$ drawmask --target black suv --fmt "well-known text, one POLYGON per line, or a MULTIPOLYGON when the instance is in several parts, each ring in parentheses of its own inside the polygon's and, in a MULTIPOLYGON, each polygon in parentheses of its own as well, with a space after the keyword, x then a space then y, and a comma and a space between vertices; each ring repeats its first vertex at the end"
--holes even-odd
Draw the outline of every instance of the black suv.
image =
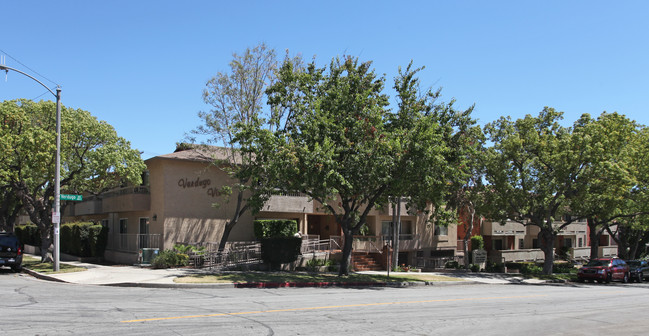
POLYGON ((15 272, 21 271, 22 267, 23 252, 19 241, 17 237, 12 233, 0 232, 0 266, 8 266, 12 268, 15 272))

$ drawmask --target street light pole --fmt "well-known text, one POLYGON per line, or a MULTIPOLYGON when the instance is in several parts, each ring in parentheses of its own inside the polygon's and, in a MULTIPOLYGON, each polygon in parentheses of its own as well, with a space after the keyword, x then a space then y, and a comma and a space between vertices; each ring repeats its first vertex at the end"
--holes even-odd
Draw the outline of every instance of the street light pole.
POLYGON ((52 94, 56 97, 56 153, 55 176, 55 186, 54 205, 51 216, 54 229, 53 238, 53 271, 59 271, 60 267, 59 263, 60 259, 59 255, 60 249, 59 231, 60 227, 60 156, 61 112, 61 104, 60 100, 61 96, 61 88, 57 87, 55 93, 39 80, 28 74, 19 70, 0 64, 0 70, 7 72, 10 70, 20 73, 35 81, 47 89, 52 94))
POLYGON ((52 217, 52 222, 54 227, 53 238, 53 267, 55 272, 59 271, 60 251, 60 194, 60 173, 61 133, 61 88, 57 86, 56 91, 56 152, 55 175, 55 184, 54 207, 52 217))

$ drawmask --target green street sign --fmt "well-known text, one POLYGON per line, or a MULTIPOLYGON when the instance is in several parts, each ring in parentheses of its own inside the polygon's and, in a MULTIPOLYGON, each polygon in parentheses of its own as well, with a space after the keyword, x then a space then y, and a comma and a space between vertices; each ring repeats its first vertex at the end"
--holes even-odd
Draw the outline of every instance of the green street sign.
POLYGON ((63 194, 60 195, 60 200, 75 201, 82 201, 82 195, 63 194))

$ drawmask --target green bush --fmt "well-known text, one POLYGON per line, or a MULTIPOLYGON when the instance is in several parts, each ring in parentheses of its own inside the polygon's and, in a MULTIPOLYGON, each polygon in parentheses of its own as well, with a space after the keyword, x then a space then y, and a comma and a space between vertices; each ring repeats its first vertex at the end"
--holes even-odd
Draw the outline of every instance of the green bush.
POLYGON ((28 224, 30 225, 22 225, 14 227, 14 231, 19 240, 21 244, 26 244, 34 246, 40 246, 41 244, 40 231, 36 225, 28 224))
POLYGON ((542 274, 543 268, 533 263, 523 263, 521 268, 520 271, 522 274, 529 275, 537 275, 542 274))
POLYGON ((108 228, 102 226, 91 222, 80 222, 76 223, 68 223, 61 225, 60 237, 61 245, 61 252, 80 257, 102 257, 106 248, 108 239, 108 228))
POLYGON ((176 244, 174 246, 174 250, 178 252, 178 253, 187 254, 192 251, 192 245, 176 244))
POLYGON ((189 259, 187 254, 179 253, 174 250, 164 250, 155 257, 151 263, 152 268, 160 269, 163 268, 168 268, 188 265, 188 261, 189 259))
POLYGON ((185 245, 186 244, 175 244, 174 246, 174 250, 182 254, 187 254, 187 255, 191 254, 204 255, 206 252, 206 247, 204 246, 197 246, 189 244, 185 245))
POLYGON ((278 269, 281 264, 288 263, 295 261, 300 254, 302 239, 295 237, 276 237, 274 238, 270 238, 262 239, 261 244, 261 252, 263 261, 270 264, 272 269, 278 269))
POLYGON ((474 272, 479 272, 480 270, 480 265, 476 264, 471 264, 470 267, 471 271, 474 272))
POLYGON ((108 228, 101 225, 93 225, 88 228, 89 230, 89 235, 88 239, 91 256, 96 257, 103 257, 105 251, 107 246, 108 240, 108 228))
POLYGON ((454 269, 459 268, 459 264, 458 261, 454 261, 448 261, 446 262, 444 267, 450 269, 454 269))
POLYGON ((479 235, 476 235, 471 237, 471 251, 479 249, 484 249, 485 245, 484 246, 484 241, 483 237, 479 235))
POLYGON ((295 220, 287 220, 282 219, 278 220, 254 220, 254 233, 257 238, 261 240, 267 238, 292 237, 298 232, 297 223, 295 220))
POLYGON ((486 264, 486 271, 492 273, 504 273, 504 264, 500 263, 488 262, 486 264))
POLYGON ((61 252, 68 254, 76 254, 71 251, 71 243, 73 239, 72 226, 68 224, 63 224, 60 228, 60 242, 65 242, 67 243, 62 244, 61 249, 60 247, 61 252))
POLYGON ((554 264, 553 265, 553 273, 570 273, 575 270, 574 265, 571 263, 556 263, 554 264))

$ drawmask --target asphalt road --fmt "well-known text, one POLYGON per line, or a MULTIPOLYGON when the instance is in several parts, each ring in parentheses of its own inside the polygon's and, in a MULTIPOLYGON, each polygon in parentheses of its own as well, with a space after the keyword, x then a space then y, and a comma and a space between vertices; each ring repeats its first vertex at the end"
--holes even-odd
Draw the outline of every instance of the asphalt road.
POLYGON ((612 335, 647 335, 649 328, 649 284, 629 284, 487 285, 426 286, 407 288, 354 289, 334 288, 225 289, 163 289, 110 287, 49 282, 0 269, 0 335, 321 335, 612 335))

